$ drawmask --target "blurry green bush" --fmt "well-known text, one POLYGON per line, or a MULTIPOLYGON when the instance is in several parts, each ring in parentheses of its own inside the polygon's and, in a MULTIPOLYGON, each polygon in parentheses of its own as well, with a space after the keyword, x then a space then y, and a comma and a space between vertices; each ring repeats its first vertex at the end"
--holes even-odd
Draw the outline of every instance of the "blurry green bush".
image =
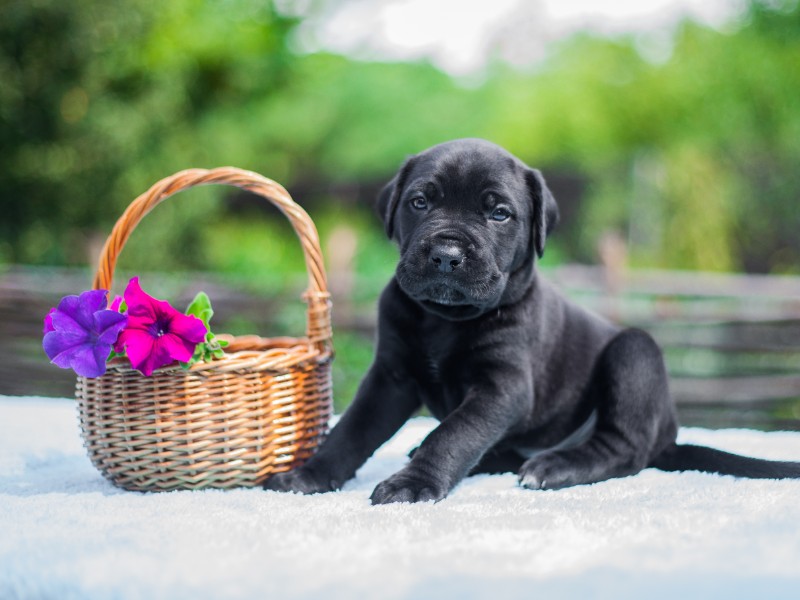
MULTIPOLYGON (((247 0, 147 2, 140 0, 7 1, 0 11, 0 263, 85 264, 126 204, 157 179, 185 167, 231 164, 260 172, 284 183, 318 219, 373 193, 407 155, 442 140, 466 135, 491 138, 549 174, 565 173, 584 184, 563 198, 567 216, 555 241, 564 260, 595 260, 597 240, 610 229, 623 233, 634 266, 799 273, 800 119, 800 10, 796 1, 770 2, 751 0, 740 19, 721 32, 686 21, 657 57, 635 36, 607 39, 581 34, 551 48, 547 59, 527 73, 495 63, 482 84, 464 87, 426 63, 369 64, 327 54, 302 55, 292 51, 292 34, 299 21, 266 3, 247 0)), ((264 222, 235 215, 221 193, 197 192, 194 199, 161 210, 158 222, 138 231, 129 259, 133 268, 247 270, 253 247, 279 258, 282 245, 264 222)))

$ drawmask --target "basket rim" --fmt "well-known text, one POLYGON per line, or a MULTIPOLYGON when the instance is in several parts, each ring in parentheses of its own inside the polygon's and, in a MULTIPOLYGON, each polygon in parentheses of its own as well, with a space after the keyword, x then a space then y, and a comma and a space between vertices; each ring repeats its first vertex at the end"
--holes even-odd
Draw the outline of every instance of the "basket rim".
MULTIPOLYGON (((210 361, 199 361, 186 368, 175 362, 154 370, 152 374, 174 374, 198 372, 228 372, 244 370, 271 371, 284 371, 299 366, 323 364, 333 359, 333 351, 329 349, 320 350, 314 342, 306 337, 263 337, 255 335, 232 336, 227 334, 221 334, 217 337, 229 342, 234 349, 223 348, 224 356, 210 361)), ((132 367, 129 360, 123 356, 108 361, 106 373, 113 372, 120 374, 129 372, 144 377, 139 371, 132 367)))

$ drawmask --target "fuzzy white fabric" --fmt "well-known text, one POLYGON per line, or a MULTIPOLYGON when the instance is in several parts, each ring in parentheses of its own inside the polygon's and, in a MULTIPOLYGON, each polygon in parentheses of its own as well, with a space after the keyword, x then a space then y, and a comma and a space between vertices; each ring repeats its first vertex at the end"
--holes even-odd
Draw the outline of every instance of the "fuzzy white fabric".
MULTIPOLYGON (((798 598, 800 586, 800 481, 751 481, 697 473, 669 474, 649 469, 633 477, 559 491, 534 492, 518 488, 514 474, 468 478, 442 502, 371 507, 368 500, 373 486, 406 463, 405 454, 436 425, 431 419, 414 418, 364 466, 342 491, 309 497, 256 490, 212 491, 147 494, 118 491, 93 469, 81 445, 74 403, 68 400, 0 397, 0 599, 133 599, 378 598, 382 599, 557 598, 798 598)), ((772 459, 800 459, 800 434, 733 430, 682 429, 681 440, 772 459)))

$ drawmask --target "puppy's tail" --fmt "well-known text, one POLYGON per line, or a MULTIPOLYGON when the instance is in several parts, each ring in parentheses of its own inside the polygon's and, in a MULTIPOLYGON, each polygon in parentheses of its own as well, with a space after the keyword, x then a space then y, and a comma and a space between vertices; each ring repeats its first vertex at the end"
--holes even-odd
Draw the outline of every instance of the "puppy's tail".
POLYGON ((800 463, 796 462, 773 461, 742 456, 703 446, 672 444, 650 462, 649 466, 665 471, 699 471, 752 479, 777 479, 800 478, 800 463))

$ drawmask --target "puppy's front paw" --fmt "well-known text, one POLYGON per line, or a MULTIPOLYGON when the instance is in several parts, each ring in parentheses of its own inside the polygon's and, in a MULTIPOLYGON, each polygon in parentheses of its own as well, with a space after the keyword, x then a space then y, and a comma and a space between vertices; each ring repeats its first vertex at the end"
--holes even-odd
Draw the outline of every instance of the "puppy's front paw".
POLYGON ((287 492, 299 492, 305 494, 312 494, 333 491, 339 488, 339 484, 327 477, 322 477, 308 469, 301 467, 290 471, 274 475, 263 483, 263 488, 269 490, 287 492))
POLYGON ((412 502, 438 501, 444 498, 448 491, 436 482, 431 481, 410 469, 405 468, 382 482, 376 487, 370 499, 373 505, 400 502, 412 502))
POLYGON ((558 489, 575 485, 582 482, 575 480, 575 469, 563 458, 554 452, 541 454, 530 459, 524 463, 519 472, 519 484, 530 489, 558 489))

